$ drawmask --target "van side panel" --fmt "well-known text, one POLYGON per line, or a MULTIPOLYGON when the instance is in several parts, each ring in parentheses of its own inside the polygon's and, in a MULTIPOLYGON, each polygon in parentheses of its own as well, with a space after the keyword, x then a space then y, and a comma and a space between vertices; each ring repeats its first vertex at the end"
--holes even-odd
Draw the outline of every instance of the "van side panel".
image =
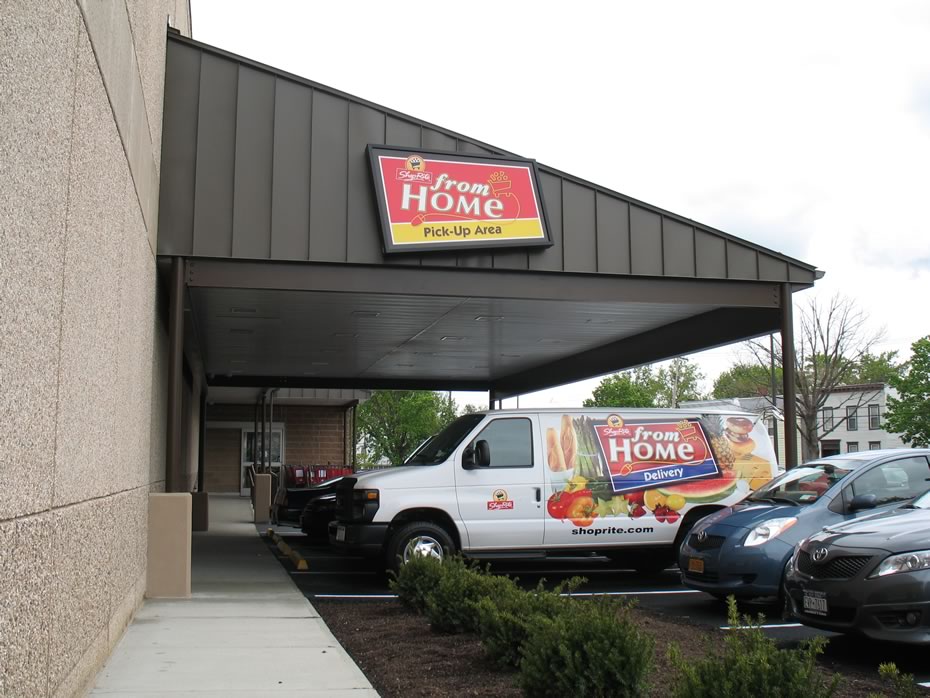
POLYGON ((545 450, 547 510, 544 535, 545 547, 577 547, 659 546, 673 544, 686 513, 697 506, 724 506, 734 503, 771 478, 776 469, 772 449, 765 425, 758 416, 747 414, 707 414, 616 409, 614 413, 602 410, 539 414, 545 450))

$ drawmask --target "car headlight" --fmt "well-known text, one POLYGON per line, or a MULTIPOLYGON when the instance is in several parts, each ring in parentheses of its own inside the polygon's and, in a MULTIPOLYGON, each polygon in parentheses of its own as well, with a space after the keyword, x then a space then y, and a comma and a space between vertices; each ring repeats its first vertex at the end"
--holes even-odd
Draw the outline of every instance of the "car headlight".
POLYGON ((893 555, 885 559, 870 576, 870 578, 880 577, 899 573, 930 569, 930 550, 924 550, 893 555))
POLYGON ((774 518, 757 525, 751 530, 744 543, 745 546, 756 546, 764 544, 777 537, 796 523, 797 517, 782 517, 780 518, 774 518))

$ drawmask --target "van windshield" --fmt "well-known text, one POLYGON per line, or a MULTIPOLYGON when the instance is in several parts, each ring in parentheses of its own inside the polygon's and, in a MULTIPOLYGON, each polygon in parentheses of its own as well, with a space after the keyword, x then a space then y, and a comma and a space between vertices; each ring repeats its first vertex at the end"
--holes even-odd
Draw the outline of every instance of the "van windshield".
POLYGON ((451 423, 442 431, 436 435, 423 447, 416 452, 406 461, 404 465, 436 465, 445 461, 449 456, 483 418, 484 414, 479 413, 463 415, 451 423))
POLYGON ((812 463, 807 465, 793 468, 757 490, 744 500, 752 502, 756 501, 782 504, 805 505, 813 503, 837 482, 847 475, 851 470, 832 463, 812 463))

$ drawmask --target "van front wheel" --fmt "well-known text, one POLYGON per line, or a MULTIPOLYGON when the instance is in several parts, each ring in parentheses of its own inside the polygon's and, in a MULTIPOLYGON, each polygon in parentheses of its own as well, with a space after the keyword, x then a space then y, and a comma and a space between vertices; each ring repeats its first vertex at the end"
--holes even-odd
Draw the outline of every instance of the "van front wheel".
POLYGON ((389 542, 386 551, 388 568, 397 570, 412 557, 419 556, 430 557, 441 561, 455 553, 455 546, 449 534, 441 527, 433 523, 424 521, 405 524, 394 533, 389 542))

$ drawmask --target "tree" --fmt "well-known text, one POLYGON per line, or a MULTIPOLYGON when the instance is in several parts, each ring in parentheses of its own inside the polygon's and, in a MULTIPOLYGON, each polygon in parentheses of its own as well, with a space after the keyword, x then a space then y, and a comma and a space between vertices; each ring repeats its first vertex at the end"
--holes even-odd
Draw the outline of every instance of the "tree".
POLYGON ((862 384, 873 383, 884 383, 891 384, 893 380, 902 376, 903 364, 896 363, 898 351, 889 351, 876 354, 866 353, 858 363, 850 382, 862 384))
POLYGON ((682 401, 698 400, 702 398, 699 389, 699 383, 704 377, 698 366, 686 358, 680 357, 675 359, 666 367, 659 367, 655 379, 656 405, 660 407, 678 408, 682 401))
MULTIPOLYGON (((858 408, 875 400, 878 392, 847 392, 839 403, 833 405, 836 418, 828 429, 819 418, 829 396, 840 386, 851 383, 856 378, 858 367, 884 333, 869 330, 867 315, 848 297, 836 295, 825 303, 813 298, 799 310, 795 344, 796 404, 802 451, 802 460, 806 461, 819 456, 819 441, 847 421, 848 408, 858 408)), ((750 340, 748 347, 760 366, 769 367, 771 359, 769 341, 750 340)), ((781 366, 781 342, 779 337, 775 342, 775 364, 781 366)))
POLYGON ((592 397, 583 402, 584 407, 677 407, 682 401, 700 399, 698 384, 703 375, 695 364, 686 358, 676 358, 666 367, 660 367, 655 372, 651 366, 645 366, 609 376, 603 379, 593 392, 592 397))
MULTIPOLYGON (((737 363, 719 375, 714 383, 712 394, 713 398, 720 399, 743 397, 768 396, 771 392, 771 372, 770 367, 764 367, 758 364, 744 363, 737 363)), ((781 368, 776 368, 776 388, 782 384, 782 373, 781 368)))
POLYGON ((656 392, 655 387, 655 377, 649 365, 609 376, 603 379, 593 392, 592 397, 583 402, 584 407, 655 407, 656 392))
POLYGON ((900 433, 903 441, 914 446, 927 446, 930 442, 930 334, 914 342, 911 347, 912 353, 911 359, 905 364, 903 372, 899 376, 891 378, 891 384, 899 393, 899 398, 889 397, 885 425, 886 430, 900 433))
POLYGON ((385 458, 393 464, 399 464, 424 440, 437 432, 456 417, 456 405, 449 394, 429 391, 398 391, 381 390, 373 392, 370 398, 358 407, 358 426, 363 457, 370 462, 378 462, 385 458))

